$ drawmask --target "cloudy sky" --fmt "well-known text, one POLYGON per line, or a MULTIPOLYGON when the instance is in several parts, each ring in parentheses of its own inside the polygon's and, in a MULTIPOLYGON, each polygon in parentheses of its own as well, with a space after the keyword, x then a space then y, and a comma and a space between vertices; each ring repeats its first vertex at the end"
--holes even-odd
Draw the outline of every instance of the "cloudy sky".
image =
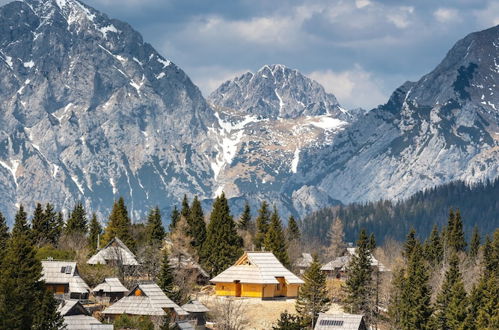
POLYGON ((469 33, 499 24, 499 1, 493 0, 263 0, 83 0, 88 4, 112 17, 128 22, 136 29, 161 53, 185 70, 206 96, 222 82, 246 71, 255 71, 266 64, 282 64, 301 71, 323 84, 327 90, 335 94, 345 107, 360 107, 371 108, 385 101, 394 89, 407 80, 415 80, 435 67, 454 43, 469 33))

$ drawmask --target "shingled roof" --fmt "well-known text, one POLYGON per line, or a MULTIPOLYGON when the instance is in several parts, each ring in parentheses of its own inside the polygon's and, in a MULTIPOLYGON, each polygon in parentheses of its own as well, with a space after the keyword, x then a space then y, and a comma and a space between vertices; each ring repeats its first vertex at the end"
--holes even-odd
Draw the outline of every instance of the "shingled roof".
POLYGON ((65 329, 70 330, 111 330, 114 328, 113 325, 104 325, 98 320, 90 315, 90 314, 78 300, 65 300, 59 305, 58 310, 61 316, 63 316, 66 327, 65 329))
POLYGON ((76 262, 72 261, 63 261, 44 260, 42 263, 43 270, 42 271, 43 274, 42 279, 48 284, 58 284, 69 285, 69 291, 72 293, 88 293, 90 290, 89 286, 84 281, 79 275, 76 262))
POLYGON ((320 313, 315 326, 314 330, 361 330, 366 329, 363 319, 363 315, 347 314, 330 314, 320 313))
POLYGON ((87 261, 88 264, 107 264, 111 260, 115 261, 119 259, 121 263, 126 266, 134 266, 139 265, 135 255, 131 252, 127 246, 117 237, 115 237, 102 249, 100 250, 87 261))
POLYGON ((159 286, 154 283, 147 283, 145 284, 138 284, 130 291, 128 295, 122 298, 115 303, 104 310, 101 314, 118 314, 141 315, 152 315, 161 316, 166 315, 164 309, 172 309, 179 315, 188 315, 188 313, 166 296, 159 286))
POLYGON ((280 284, 276 277, 283 277, 288 284, 303 284, 304 282, 294 274, 283 266, 272 252, 245 252, 243 256, 237 261, 235 265, 230 267, 211 280, 214 283, 225 283, 237 281, 241 283, 264 284, 280 284))
POLYGON ((118 278, 105 278, 103 282, 98 285, 93 289, 92 288, 92 292, 98 292, 100 291, 108 293, 115 293, 128 292, 128 289, 122 284, 118 278))

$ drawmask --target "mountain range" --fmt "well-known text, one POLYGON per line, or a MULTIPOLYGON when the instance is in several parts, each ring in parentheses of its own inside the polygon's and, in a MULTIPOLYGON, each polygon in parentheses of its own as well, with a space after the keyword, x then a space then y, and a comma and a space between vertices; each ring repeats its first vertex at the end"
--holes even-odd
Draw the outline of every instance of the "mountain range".
POLYGON ((0 210, 11 219, 20 203, 31 207, 37 202, 53 202, 66 211, 77 201, 83 201, 87 209, 105 217, 117 196, 124 196, 134 220, 141 220, 151 206, 159 205, 166 213, 186 194, 190 197, 197 195, 209 205, 212 198, 223 191, 230 198, 236 214, 247 199, 255 206, 263 199, 275 204, 283 213, 301 216, 328 205, 381 199, 401 199, 426 188, 456 180, 474 182, 499 176, 499 97, 496 92, 499 78, 499 27, 471 34, 456 44, 437 68, 417 82, 407 82, 395 91, 386 104, 370 111, 344 109, 334 95, 327 93, 321 85, 297 71, 281 65, 266 65, 254 73, 249 72, 224 83, 205 99, 198 88, 180 68, 160 54, 126 23, 113 19, 76 0, 27 0, 12 2, 0 8, 0 210))

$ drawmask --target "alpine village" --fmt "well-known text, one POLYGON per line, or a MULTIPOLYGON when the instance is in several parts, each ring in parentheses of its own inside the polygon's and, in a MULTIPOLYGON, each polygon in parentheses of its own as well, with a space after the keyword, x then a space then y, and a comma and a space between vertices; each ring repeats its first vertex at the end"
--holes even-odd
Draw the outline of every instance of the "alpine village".
MULTIPOLYGON (((112 18, 77 0, 17 0, 0 2, 0 330, 268 330, 499 330, 499 111, 499 25, 468 35, 454 46, 437 68, 417 82, 405 82, 386 103, 370 110, 344 108, 318 82, 280 64, 266 66, 225 82, 206 99, 182 69, 163 57, 128 24, 112 18)), ((366 12, 380 1, 334 1, 343 8, 366 12)), ((317 5, 299 7, 296 13, 315 12, 303 20, 325 13, 317 5)), ((182 12, 197 1, 165 1, 182 12)), ((137 1, 123 1, 123 10, 131 8, 137 1)), ((205 23, 215 25, 225 21, 218 17, 205 23)), ((234 23, 232 33, 243 33, 234 23)), ((403 6, 405 16, 415 13, 403 6)), ((449 19, 445 11, 437 19, 449 19)))

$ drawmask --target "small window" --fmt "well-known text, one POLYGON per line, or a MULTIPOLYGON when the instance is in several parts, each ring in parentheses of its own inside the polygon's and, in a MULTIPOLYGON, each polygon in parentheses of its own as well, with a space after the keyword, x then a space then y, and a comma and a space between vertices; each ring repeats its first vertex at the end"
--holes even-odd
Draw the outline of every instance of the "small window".
POLYGON ((72 267, 71 266, 67 266, 65 270, 67 271, 64 273, 68 274, 71 274, 72 267))
POLYGON ((67 272, 66 271, 66 267, 64 266, 62 267, 61 268, 60 272, 63 273, 67 272))

